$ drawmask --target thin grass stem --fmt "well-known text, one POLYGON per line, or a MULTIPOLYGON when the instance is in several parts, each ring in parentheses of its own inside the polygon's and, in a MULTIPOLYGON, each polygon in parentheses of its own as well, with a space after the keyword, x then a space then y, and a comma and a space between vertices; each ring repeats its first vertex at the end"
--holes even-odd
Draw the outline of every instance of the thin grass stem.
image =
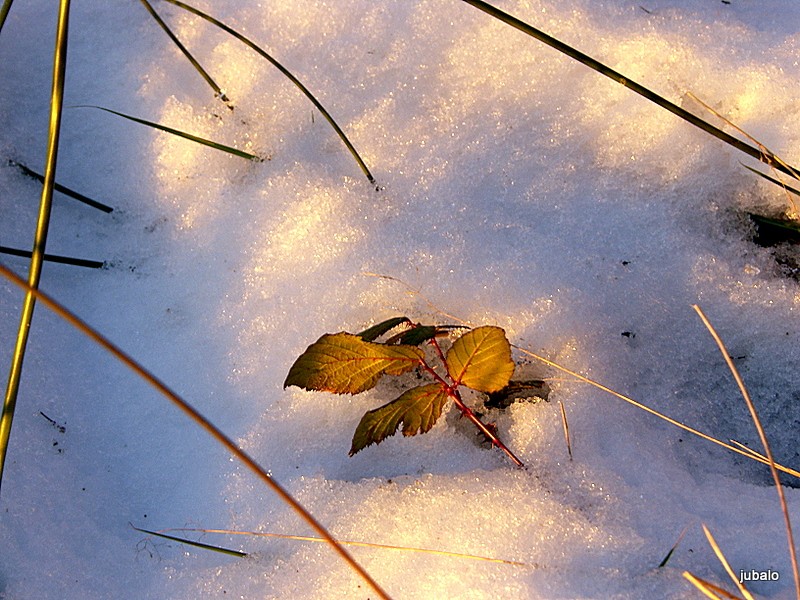
MULTIPOLYGON (((536 566, 521 562, 461 553, 423 548, 403 546, 340 539, 336 538, 338 542, 343 545, 368 548, 424 553, 448 557, 498 563, 514 566, 525 567, 536 566)), ((316 537, 281 534, 269 532, 253 532, 217 529, 183 528, 171 528, 163 531, 178 532, 196 532, 213 534, 240 535, 259 537, 266 537, 298 541, 318 543, 325 543, 324 539, 316 537)))
MULTIPOLYGON (((776 178, 774 178, 751 167, 743 163, 739 163, 744 167, 759 176, 781 187, 788 192, 796 195, 800 195, 800 191, 793 187, 788 185, 782 181, 776 178)), ((791 203, 794 205, 794 202, 791 203)))
POLYGON ((375 180, 368 167, 343 131, 324 107, 308 89, 287 69, 273 57, 250 40, 230 27, 211 16, 193 7, 178 0, 166 0, 166 1, 208 21, 242 42, 268 61, 293 83, 314 105, 326 119, 345 145, 370 183, 375 184, 375 180))
MULTIPOLYGON (((54 182, 54 190, 63 194, 87 205, 107 213, 113 212, 113 208, 90 198, 61 184, 54 182)), ((17 168, 25 175, 42 183, 44 182, 44 176, 29 168, 25 165, 16 161, 9 159, 8 164, 17 168)))
POLYGON ((50 115, 44 178, 36 229, 29 268, 28 287, 23 303, 15 346, 12 357, 0 421, 0 486, 1 486, 10 435, 20 384, 25 353, 36 301, 35 291, 39 285, 44 257, 53 197, 62 111, 66 64, 70 0, 60 0, 57 20, 50 105, 50 115))
POLYGON ((770 446, 754 405, 747 389, 721 338, 698 305, 693 305, 693 307, 717 344, 719 349, 737 384, 748 408, 764 449, 779 498, 783 514, 795 584, 796 598, 800 600, 800 573, 789 512, 775 461, 770 446))
MULTIPOLYGON (((44 261, 83 267, 88 268, 102 268, 105 262, 76 258, 44 253, 43 257, 44 261)), ((32 258, 32 252, 28 251, 4 246, 0 246, 0 253, 21 257, 32 258)))
POLYGON ((689 581, 697 589, 707 597, 713 600, 742 600, 741 598, 728 592, 722 588, 698 577, 687 571, 683 573, 683 577, 689 581))
POLYGON ((754 600, 752 594, 748 591, 744 585, 735 574, 728 561, 715 539, 706 525, 704 523, 702 527, 705 535, 715 554, 729 576, 742 595, 747 600, 754 600))
POLYGON ((481 0, 461 0, 468 4, 512 27, 540 41, 629 89, 691 124, 703 130, 724 142, 758 160, 771 165, 791 175, 795 170, 770 153, 766 153, 727 133, 654 92, 589 56, 501 10, 481 0))
POLYGON ((229 109, 233 110, 233 106, 227 96, 208 73, 193 56, 189 51, 158 14, 148 0, 140 0, 151 16, 189 61, 192 65, 214 91, 215 97, 219 97, 226 105, 229 109))
POLYGON ((263 162, 263 158, 226 145, 193 135, 183 131, 150 121, 103 107, 94 105, 76 105, 71 108, 92 108, 101 110, 149 127, 154 128, 179 137, 243 158, 259 162, 263 162))
POLYGON ((306 509, 258 463, 196 409, 128 354, 100 333, 48 295, 32 287, 6 267, 0 264, 0 274, 36 298, 60 317, 103 348, 169 400, 215 440, 225 448, 264 483, 284 502, 293 510, 318 534, 329 543, 339 555, 376 593, 380 598, 389 599, 388 595, 379 585, 350 555, 315 517, 306 509))

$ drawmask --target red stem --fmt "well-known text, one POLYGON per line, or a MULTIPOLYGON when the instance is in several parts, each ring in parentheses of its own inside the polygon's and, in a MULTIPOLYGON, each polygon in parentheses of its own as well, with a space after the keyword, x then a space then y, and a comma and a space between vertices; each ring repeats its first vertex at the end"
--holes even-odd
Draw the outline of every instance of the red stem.
MULTIPOLYGON (((457 382, 447 383, 433 368, 428 365, 426 361, 422 360, 421 365, 427 371, 446 389, 447 393, 452 399, 463 415, 471 421, 490 441, 493 445, 498 447, 519 467, 523 468, 524 464, 505 445, 491 430, 487 425, 482 422, 469 407, 465 405, 460 395, 457 382)), ((432 338, 429 343, 434 347, 443 364, 446 366, 446 359, 436 339, 432 338)), ((452 381, 448 371, 447 377, 452 381)))

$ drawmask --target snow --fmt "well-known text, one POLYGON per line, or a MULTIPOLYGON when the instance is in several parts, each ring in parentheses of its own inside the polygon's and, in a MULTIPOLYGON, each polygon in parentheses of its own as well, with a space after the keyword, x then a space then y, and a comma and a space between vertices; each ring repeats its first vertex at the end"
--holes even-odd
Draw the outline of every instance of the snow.
MULTIPOLYGON (((456 0, 377 3, 357 0, 196 3, 272 53, 326 105, 372 170, 382 190, 376 192, 321 114, 279 71, 221 31, 167 3, 153 4, 236 105, 228 111, 137 2, 74 1, 58 181, 116 208, 109 216, 57 195, 47 251, 108 262, 102 271, 46 263, 41 287, 129 352, 231 436, 340 539, 472 554, 526 563, 522 566, 396 550, 351 547, 352 554, 394 598, 697 598, 683 570, 733 588, 701 532, 701 522, 713 532, 734 570, 777 570, 781 579, 748 586, 766 599, 794 596, 783 519, 767 468, 695 437, 520 353, 518 374, 549 379, 550 401, 522 402, 491 415, 503 440, 528 466, 518 471, 501 452, 481 447, 472 427, 452 412, 423 437, 395 436, 350 458, 346 452, 361 414, 395 397, 393 383, 351 398, 281 387, 293 359, 324 332, 357 331, 396 314, 427 322, 501 325, 511 341, 718 438, 761 449, 746 408, 717 348, 690 306, 698 303, 718 329, 752 393, 778 461, 795 469, 800 462, 795 436, 800 415, 798 281, 781 270, 771 249, 754 245, 747 210, 775 216, 788 209, 785 193, 742 168, 749 159, 609 80, 456 0), (269 159, 251 163, 80 105, 98 105, 187 130, 269 159), (568 414, 574 459, 568 458, 558 402, 568 414), (666 567, 656 568, 686 527, 686 534, 666 567)), ((0 499, 0 598, 375 598, 374 593, 324 544, 248 536, 180 535, 251 553, 244 560, 167 541, 131 529, 203 528, 310 535, 308 528, 283 503, 159 395, 41 305, 35 314, 0 499)), ((713 122, 692 93, 794 165, 798 163, 799 6, 790 0, 713 2, 696 0, 496 0, 495 4, 713 122)), ((40 171, 44 156, 56 7, 36 0, 14 3, 0 37, 0 244, 30 247, 39 187, 5 162, 9 157, 40 171)), ((18 319, 21 291, 0 281, 0 372, 8 371, 18 319)), ((3 255, 0 261, 24 275, 25 260, 3 255)), ((786 487, 791 514, 800 508, 796 488, 786 487)))

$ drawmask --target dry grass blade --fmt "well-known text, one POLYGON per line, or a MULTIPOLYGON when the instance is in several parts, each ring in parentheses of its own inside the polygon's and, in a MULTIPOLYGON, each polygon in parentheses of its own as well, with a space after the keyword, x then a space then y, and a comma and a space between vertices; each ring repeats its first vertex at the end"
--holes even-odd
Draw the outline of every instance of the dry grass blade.
MULTIPOLYGON (((527 567, 536 566, 521 562, 454 552, 414 547, 391 545, 367 542, 337 539, 340 544, 349 546, 423 553, 462 559, 466 559, 497 563, 505 564, 513 566, 527 567)), ((325 542, 323 538, 264 532, 253 532, 217 529, 182 528, 166 529, 165 531, 186 532, 197 532, 214 534, 237 535, 242 535, 258 537, 266 537, 308 542, 321 543, 325 542)))
POLYGON ((734 595, 719 587, 688 572, 684 572, 683 576, 702 593, 707 597, 713 600, 743 600, 738 596, 734 595))
POLYGON ((314 105, 326 119, 345 145, 370 183, 375 184, 375 180, 366 164, 345 134, 329 113, 313 95, 293 74, 274 58, 249 39, 213 17, 191 6, 177 0, 166 0, 166 1, 208 21, 234 37, 249 47, 268 61, 293 83, 314 105))
POLYGON ((167 25, 147 0, 140 0, 150 14, 156 22, 174 43, 213 90, 216 97, 218 97, 232 110, 234 108, 225 94, 213 79, 194 57, 167 25))
POLYGON ((72 108, 95 108, 118 116, 137 123, 142 124, 191 141, 246 159, 259 162, 263 162, 263 158, 226 145, 193 135, 164 125, 136 117, 110 109, 94 105, 77 105, 72 108))
POLYGON ((705 524, 703 524, 703 530, 705 535, 715 554, 729 576, 741 593, 745 600, 754 600, 753 596, 746 588, 742 582, 736 576, 725 556, 712 534, 705 524))
POLYGON ((0 274, 38 300, 59 316, 103 348, 168 399, 194 422, 231 453, 264 483, 293 510, 318 534, 331 545, 339 555, 381 598, 388 599, 388 595, 370 575, 366 572, 315 518, 258 463, 191 405, 129 355, 62 305, 44 293, 32 287, 4 266, 0 264, 0 274))
POLYGON ((522 21, 481 0, 462 0, 489 15, 540 41, 629 89, 684 120, 756 159, 771 165, 791 175, 794 170, 777 157, 752 146, 714 126, 679 106, 630 79, 593 58, 558 40, 522 21))
POLYGON ((748 391, 738 371, 720 337, 698 305, 694 305, 693 307, 717 344, 744 398, 764 449, 779 498, 783 513, 794 577, 796 597, 800 600, 800 574, 790 518, 788 508, 778 472, 769 444, 756 410, 748 391))
POLYGON ((50 105, 50 118, 44 179, 36 228, 29 269, 28 284, 21 312, 20 321, 15 347, 13 352, 0 420, 0 487, 1 484, 22 372, 22 368, 36 301, 35 291, 38 287, 41 275, 52 205, 61 121, 66 65, 70 0, 61 0, 59 6, 53 62, 53 69, 50 105))

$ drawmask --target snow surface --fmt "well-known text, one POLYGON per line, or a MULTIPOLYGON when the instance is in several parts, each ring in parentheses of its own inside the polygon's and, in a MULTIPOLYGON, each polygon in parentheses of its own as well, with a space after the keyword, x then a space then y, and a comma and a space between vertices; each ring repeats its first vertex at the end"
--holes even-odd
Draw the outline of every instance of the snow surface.
MULTIPOLYGON (((711 434, 761 449, 748 413, 717 348, 690 306, 699 303, 720 332, 752 392, 779 462, 798 467, 800 288, 776 263, 772 250, 754 245, 746 210, 774 216, 788 209, 785 194, 741 167, 755 162, 592 71, 456 0, 200 1, 196 3, 269 50, 320 98, 363 155, 383 189, 374 191, 323 117, 277 70, 224 33, 164 2, 154 4, 234 102, 233 113, 220 102, 136 1, 74 1, 65 105, 97 104, 194 132, 270 158, 254 164, 88 108, 65 109, 58 181, 116 207, 110 216, 57 196, 48 241, 49 252, 107 261, 103 271, 47 264, 41 286, 163 378, 244 447, 340 539, 445 550, 524 562, 519 566, 418 553, 353 547, 352 553, 394 598, 698 598, 683 570, 733 588, 700 531, 705 522, 736 569, 778 570, 780 580, 750 586, 764 598, 790 598, 793 588, 783 521, 767 468, 704 442, 603 392, 519 355, 519 374, 550 380, 549 402, 523 402, 492 415, 504 440, 528 467, 516 470, 501 452, 479 447, 474 430, 451 414, 425 436, 392 438, 349 459, 349 440, 362 413, 391 399, 391 385, 352 398, 281 388, 292 360, 323 332, 354 331, 400 313, 422 322, 453 322, 428 304, 472 323, 501 325, 514 342, 711 434), (557 401, 567 410, 575 459, 568 459, 557 401), (656 568, 686 527, 688 531, 666 568, 656 568)), ((375 598, 374 593, 324 544, 251 537, 202 535, 203 541, 250 552, 243 560, 149 537, 130 528, 192 527, 309 535, 307 526, 193 424, 113 359, 40 305, 35 315, 0 501, 0 598, 375 598)), ((688 95, 690 91, 795 165, 799 157, 800 5, 792 0, 496 0, 497 5, 718 124, 688 95)), ((0 244, 30 247, 39 186, 5 163, 9 157, 41 170, 45 150, 55 2, 15 2, 0 37, 0 244)), ((0 371, 8 370, 22 294, 0 281, 0 371)), ((25 274, 25 260, 3 255, 2 262, 25 274)), ((786 488, 792 513, 798 513, 800 495, 786 488)))

